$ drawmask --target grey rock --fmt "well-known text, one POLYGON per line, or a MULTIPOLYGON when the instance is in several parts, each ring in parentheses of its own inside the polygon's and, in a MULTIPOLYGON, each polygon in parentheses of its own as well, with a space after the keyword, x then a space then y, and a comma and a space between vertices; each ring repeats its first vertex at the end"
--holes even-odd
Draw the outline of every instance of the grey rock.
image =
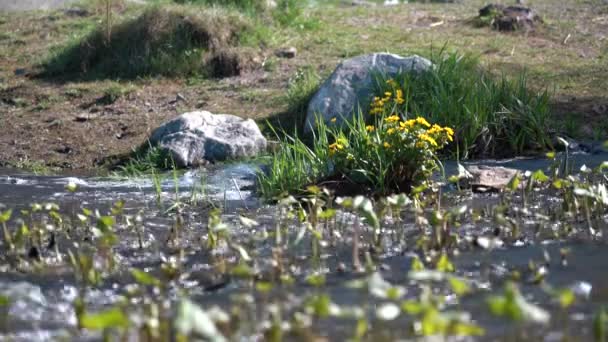
POLYGON ((394 54, 384 53, 376 53, 363 55, 343 61, 323 84, 311 100, 308 107, 304 130, 305 133, 311 133, 316 124, 316 116, 328 123, 332 118, 336 118, 336 125, 343 125, 345 120, 350 120, 359 109, 367 113, 374 89, 375 75, 382 74, 392 78, 401 72, 420 72, 428 69, 433 65, 429 60, 415 55, 408 57, 402 57, 394 54))
POLYGON ((501 192, 508 184, 520 171, 504 167, 499 167, 480 165, 472 165, 464 167, 468 173, 466 181, 471 187, 474 192, 501 192))
POLYGON ((172 156, 177 166, 186 167, 201 165, 208 161, 218 161, 255 156, 266 149, 267 142, 254 121, 250 119, 243 119, 237 116, 225 114, 215 114, 205 111, 197 111, 183 114, 165 123, 152 132, 150 139, 151 146, 159 146, 172 156))

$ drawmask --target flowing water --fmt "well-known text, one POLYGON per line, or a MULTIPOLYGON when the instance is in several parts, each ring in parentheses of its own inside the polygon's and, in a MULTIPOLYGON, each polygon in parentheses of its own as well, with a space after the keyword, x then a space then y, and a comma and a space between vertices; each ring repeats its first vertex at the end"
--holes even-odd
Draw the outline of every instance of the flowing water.
MULTIPOLYGON (((226 309, 236 295, 252 292, 248 284, 214 271, 214 254, 192 246, 203 246, 206 240, 202 239, 211 208, 221 207, 223 220, 233 226, 232 235, 260 260, 272 254, 272 247, 266 242, 252 237, 274 230, 280 210, 277 206, 263 204, 254 194, 256 166, 236 163, 215 167, 206 171, 190 171, 177 175, 167 174, 157 184, 151 179, 127 179, 85 176, 39 176, 8 169, 0 170, 0 208, 29 209, 33 203, 57 203, 68 220, 74 220, 73 214, 86 207, 106 213, 117 200, 125 200, 124 215, 141 216, 144 229, 142 235, 123 227, 117 229, 118 242, 114 247, 120 270, 108 275, 101 284, 87 294, 88 310, 99 310, 114 304, 125 295, 125 287, 133 281, 126 270, 135 267, 158 275, 160 266, 177 253, 178 247, 169 242, 179 214, 183 230, 180 242, 185 251, 183 271, 187 276, 178 281, 181 289, 187 291, 190 298, 207 308, 216 305, 226 309), (242 214, 261 223, 257 228, 247 228, 238 220, 242 214), (70 183, 78 184, 78 191, 71 193, 64 187, 70 183), (177 211, 171 204, 190 203, 177 211)), ((486 338, 517 340, 525 337, 531 340, 587 340, 592 338, 592 315, 603 305, 608 304, 608 250, 603 242, 580 239, 556 239, 543 235, 524 234, 524 238, 488 249, 464 248, 452 259, 459 275, 470 279, 476 290, 476 296, 462 298, 462 306, 486 331, 486 338), (499 293, 506 279, 516 271, 524 279, 535 276, 529 273, 530 261, 546 268, 546 283, 555 288, 571 288, 579 298, 571 308, 562 310, 551 295, 534 281, 522 281, 521 290, 526 299, 551 311, 552 319, 550 325, 513 324, 489 315, 485 299, 487 295, 499 293), (569 251, 567 258, 563 254, 564 249, 569 251)), ((66 250, 78 245, 74 238, 57 237, 55 248, 37 251, 44 265, 33 263, 24 266, 5 255, 0 263, 0 295, 10 299, 10 306, 0 306, 0 340, 17 341, 58 340, 96 340, 101 337, 94 333, 78 332, 73 303, 79 294, 74 272, 66 262, 66 250)), ((337 244, 321 256, 322 268, 328 271, 324 290, 338 306, 374 305, 379 303, 359 290, 344 286, 348 280, 361 278, 354 273, 334 272, 345 264, 350 264, 352 252, 349 243, 337 244)), ((408 274, 412 260, 412 242, 406 249, 391 244, 377 259, 383 278, 392 283, 406 286, 408 298, 417 296, 420 288, 412 287, 408 274)), ((287 311, 298 305, 302 297, 319 290, 302 281, 297 281, 292 289, 273 292, 287 311)), ((332 339, 351 337, 356 321, 329 320, 315 323, 316 331, 332 339)), ((292 274, 303 277, 311 272, 311 256, 310 243, 295 245, 290 252, 294 261, 292 274)), ((473 164, 506 166, 524 170, 547 169, 548 160, 520 158, 500 161, 478 161, 473 164)), ((492 221, 476 222, 461 225, 459 235, 463 240, 496 235, 492 221)), ((499 196, 486 194, 452 198, 453 204, 486 209, 499 201, 499 196)), ((403 321, 377 322, 378 337, 391 339, 405 331, 403 321), (383 334, 384 327, 397 335, 383 334)), ((574 154, 569 159, 574 170, 584 164, 591 168, 608 159, 607 155, 574 154)), ((447 161, 444 166, 448 175, 456 173, 457 163, 447 161)), ((551 196, 538 195, 541 205, 553 206, 551 196)), ((406 234, 417 232, 414 225, 406 222, 403 228, 406 234)), ((527 222, 525 226, 534 227, 536 222, 527 222)), ((252 325, 256 320, 255 313, 251 313, 252 325)), ((451 299, 447 296, 446 303, 449 309, 451 299)))

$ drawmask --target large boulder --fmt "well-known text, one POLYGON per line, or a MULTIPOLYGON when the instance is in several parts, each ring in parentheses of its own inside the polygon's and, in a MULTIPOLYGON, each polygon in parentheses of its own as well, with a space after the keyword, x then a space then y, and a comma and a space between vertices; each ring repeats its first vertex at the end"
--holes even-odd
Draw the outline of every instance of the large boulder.
POLYGON ((225 114, 215 114, 205 111, 198 111, 183 114, 167 122, 154 130, 150 138, 151 145, 160 147, 171 155, 177 166, 182 167, 196 166, 209 161, 222 161, 222 160, 256 156, 261 152, 265 151, 267 142, 256 123, 250 119, 243 119, 237 116, 225 114))
POLYGON ((328 123, 332 118, 336 118, 336 124, 341 125, 345 120, 351 119, 359 108, 366 114, 373 94, 375 81, 375 75, 382 74, 388 77, 394 77, 401 72, 417 72, 429 69, 432 64, 429 60, 415 55, 408 57, 402 57, 394 54, 384 53, 374 53, 355 57, 342 62, 320 88, 312 98, 309 104, 305 123, 304 132, 309 133, 315 128, 317 116, 328 123))

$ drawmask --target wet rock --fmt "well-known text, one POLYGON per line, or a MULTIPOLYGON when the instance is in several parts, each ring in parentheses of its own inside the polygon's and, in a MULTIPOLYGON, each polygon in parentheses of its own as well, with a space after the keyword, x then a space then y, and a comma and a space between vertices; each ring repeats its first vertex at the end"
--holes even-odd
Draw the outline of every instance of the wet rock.
POLYGON ((373 54, 363 55, 343 61, 323 84, 311 100, 308 107, 304 129, 305 133, 311 133, 315 125, 316 116, 328 123, 332 118, 336 118, 335 124, 343 125, 345 120, 349 120, 360 107, 366 113, 373 93, 376 73, 392 77, 401 72, 419 72, 428 69, 432 64, 429 60, 415 55, 408 57, 402 57, 394 54, 384 53, 375 53, 373 54))
POLYGON ((479 18, 488 23, 495 29, 501 31, 531 30, 535 28, 536 24, 542 22, 542 20, 538 14, 533 10, 529 8, 521 6, 505 6, 501 4, 489 4, 479 10, 479 18))
POLYGON ((215 114, 205 111, 197 111, 183 114, 167 122, 151 133, 150 142, 153 146, 159 146, 172 156, 177 166, 182 167, 188 167, 203 164, 207 161, 219 161, 247 157, 253 157, 266 150, 266 140, 253 120, 249 119, 243 119, 237 116, 225 114, 215 114))
POLYGON ((276 56, 282 58, 289 58, 287 59, 295 58, 297 54, 297 49, 294 47, 291 47, 287 48, 281 49, 275 52, 276 56))
POLYGON ((465 167, 468 174, 467 178, 465 178, 465 186, 467 185, 471 187, 474 192, 500 192, 505 188, 512 178, 519 174, 518 170, 502 167, 498 167, 478 165, 473 165, 465 167))

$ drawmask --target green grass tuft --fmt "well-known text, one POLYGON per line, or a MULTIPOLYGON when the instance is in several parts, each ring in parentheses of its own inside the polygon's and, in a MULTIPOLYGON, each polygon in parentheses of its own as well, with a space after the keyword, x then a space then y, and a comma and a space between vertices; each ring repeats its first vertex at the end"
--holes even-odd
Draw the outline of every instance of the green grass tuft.
POLYGON ((142 14, 134 18, 124 20, 113 27, 109 38, 106 28, 98 28, 82 39, 74 42, 52 55, 43 65, 46 76, 81 75, 91 78, 131 78, 155 75, 175 76, 213 74, 207 67, 208 62, 213 60, 218 55, 239 46, 244 42, 254 45, 261 31, 256 29, 254 21, 234 10, 222 7, 164 6, 159 5, 146 8, 142 14))
MULTIPOLYGON (((546 90, 539 93, 529 89, 527 75, 523 73, 512 79, 504 75, 498 78, 492 76, 482 70, 476 57, 454 53, 448 54, 442 52, 431 57, 436 66, 432 70, 418 74, 404 73, 395 78, 405 95, 404 113, 411 116, 422 116, 433 122, 455 128, 457 145, 452 148, 458 148, 461 158, 486 156, 503 157, 551 148, 551 138, 548 134, 550 110, 549 102, 550 96, 546 90)), ((382 94, 389 89, 385 78, 379 75, 377 94, 382 94)))

